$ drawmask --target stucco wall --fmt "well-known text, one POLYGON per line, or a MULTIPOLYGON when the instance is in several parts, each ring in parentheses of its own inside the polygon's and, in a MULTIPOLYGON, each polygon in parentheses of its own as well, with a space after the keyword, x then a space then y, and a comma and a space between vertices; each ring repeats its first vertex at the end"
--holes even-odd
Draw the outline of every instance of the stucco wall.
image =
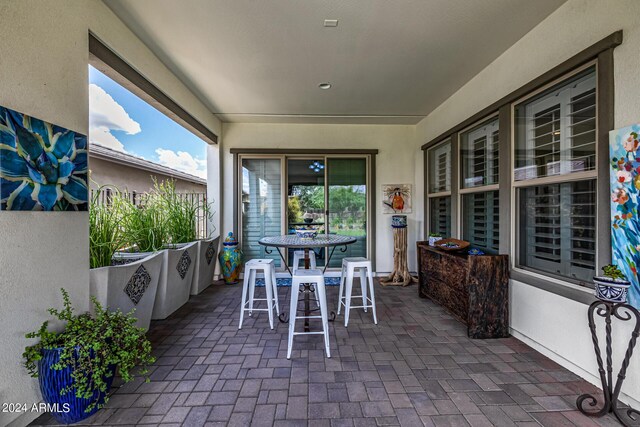
MULTIPOLYGON (((88 129, 88 35, 89 29, 142 73, 215 133, 220 133, 220 123, 198 100, 99 0, 68 0, 64 2, 41 0, 0 0, 0 104, 86 134, 88 129)), ((88 309, 89 275, 88 250, 88 213, 52 213, 0 212, 0 339, 2 347, 0 354, 0 402, 18 402, 30 404, 39 400, 36 380, 29 378, 21 364, 21 354, 27 342, 23 335, 36 328, 47 318, 46 307, 61 305, 59 288, 66 287, 79 311, 88 309)), ((0 425, 24 425, 39 414, 16 414, 0 413, 0 425)))
MULTIPOLYGON (((306 149, 379 149, 376 161, 376 243, 376 272, 389 272, 393 267, 393 244, 390 215, 383 215, 381 204, 381 184, 392 184, 414 183, 414 158, 416 153, 413 143, 414 126, 402 125, 358 125, 280 124, 255 124, 225 123, 223 128, 224 142, 222 149, 223 157, 224 189, 223 234, 233 229, 233 158, 229 151, 232 148, 306 149)), ((413 213, 408 214, 409 240, 408 244, 409 252, 410 269, 415 272, 415 262, 416 220, 421 214, 421 207, 414 204, 413 213)))
MULTIPOLYGON (((416 148, 540 75, 613 32, 622 29, 624 33, 624 43, 615 49, 615 125, 616 129, 640 121, 640 74, 638 70, 638 58, 640 54, 640 29, 637 18, 640 14, 640 2, 633 0, 604 1, 600 0, 570 0, 543 21, 418 124, 416 131, 416 148)), ((591 381, 596 381, 596 372, 591 339, 586 324, 586 312, 587 306, 514 281, 511 288, 511 325, 515 334, 591 381)), ((635 400, 636 408, 640 399, 640 361, 636 356, 623 389, 628 401, 635 400)), ((423 177, 422 156, 416 159, 416 181, 422 183, 423 177)), ((615 341, 621 344, 627 331, 624 327, 616 331, 615 341)), ((608 206, 604 206, 604 213, 608 212, 608 206)))
POLYGON ((153 182, 152 177, 155 177, 159 182, 173 179, 175 183, 177 191, 181 193, 205 193, 207 185, 192 182, 177 178, 173 178, 169 176, 107 161, 100 159, 90 157, 91 180, 96 182, 91 184, 93 188, 97 185, 111 185, 116 187, 121 190, 134 191, 141 193, 146 192, 153 188, 153 182))

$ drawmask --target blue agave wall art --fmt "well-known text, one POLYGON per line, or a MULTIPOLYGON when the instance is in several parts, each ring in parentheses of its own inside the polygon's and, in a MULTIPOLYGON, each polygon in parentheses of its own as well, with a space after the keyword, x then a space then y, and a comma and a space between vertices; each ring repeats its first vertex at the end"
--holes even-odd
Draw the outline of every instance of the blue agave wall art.
POLYGON ((69 211, 86 211, 88 207, 87 165, 87 136, 0 106, 0 210, 69 211))
POLYGON ((640 202, 640 124, 616 130, 610 132, 610 175, 611 197, 612 249, 612 260, 621 270, 631 283, 628 293, 628 302, 636 308, 640 308, 640 286, 637 269, 640 264, 640 219, 638 215, 638 209, 640 202))

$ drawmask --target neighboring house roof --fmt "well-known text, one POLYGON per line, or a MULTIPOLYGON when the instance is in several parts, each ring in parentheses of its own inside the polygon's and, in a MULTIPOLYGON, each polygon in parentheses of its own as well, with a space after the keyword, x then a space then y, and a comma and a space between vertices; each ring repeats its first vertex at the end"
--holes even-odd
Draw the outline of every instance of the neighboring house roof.
POLYGON ((103 160, 151 172, 168 176, 174 178, 202 185, 207 185, 207 180, 194 175, 161 165, 124 152, 118 151, 96 144, 91 144, 89 148, 89 156, 103 160))

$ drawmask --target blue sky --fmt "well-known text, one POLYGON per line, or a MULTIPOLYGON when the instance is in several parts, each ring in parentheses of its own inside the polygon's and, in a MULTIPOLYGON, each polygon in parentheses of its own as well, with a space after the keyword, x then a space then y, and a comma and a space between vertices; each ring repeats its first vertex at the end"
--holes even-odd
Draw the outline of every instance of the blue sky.
POLYGON ((202 177, 206 177, 206 143, 196 136, 94 68, 89 65, 90 103, 90 117, 89 136, 91 143, 97 144, 128 153, 170 167, 202 177))

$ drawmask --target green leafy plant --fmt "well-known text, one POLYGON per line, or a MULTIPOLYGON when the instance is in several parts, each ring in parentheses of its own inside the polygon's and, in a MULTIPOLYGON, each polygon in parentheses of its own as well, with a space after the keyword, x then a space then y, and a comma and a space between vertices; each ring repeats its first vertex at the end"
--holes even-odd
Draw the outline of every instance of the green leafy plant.
POLYGON ((429 233, 429 237, 441 237, 443 236, 439 233, 429 233))
POLYGON ((113 254, 122 248, 126 245, 126 238, 121 225, 121 209, 119 209, 123 196, 119 190, 110 188, 112 194, 110 203, 101 203, 100 199, 103 191, 107 187, 103 186, 93 193, 90 203, 89 213, 90 223, 89 229, 90 245, 90 268, 97 268, 111 265, 113 254))
MULTIPOLYGON (((38 377, 38 361, 42 359, 44 350, 61 349, 59 362, 50 367, 56 371, 72 367, 72 385, 61 390, 61 395, 73 392, 77 398, 91 399, 97 389, 105 396, 107 390, 107 379, 115 374, 113 367, 117 368, 124 382, 128 382, 134 379, 133 369, 139 366, 140 370, 136 374, 145 376, 148 372, 148 366, 155 362, 155 358, 151 355, 151 344, 146 338, 144 329, 135 326, 136 319, 131 313, 123 314, 120 310, 111 312, 101 306, 96 299, 92 297, 95 314, 74 314, 68 292, 61 288, 64 303, 62 310, 51 308, 47 311, 53 316, 66 324, 64 330, 59 333, 48 331, 49 322, 45 321, 39 330, 27 334, 25 338, 41 340, 36 344, 26 347, 23 355, 25 367, 32 377, 38 377)), ((108 395, 101 404, 98 395, 85 411, 89 412, 97 406, 102 407, 108 400, 108 395)))
POLYGON ((603 267, 602 268, 604 275, 605 276, 614 279, 626 280, 626 277, 616 265, 615 265, 610 264, 603 267))

